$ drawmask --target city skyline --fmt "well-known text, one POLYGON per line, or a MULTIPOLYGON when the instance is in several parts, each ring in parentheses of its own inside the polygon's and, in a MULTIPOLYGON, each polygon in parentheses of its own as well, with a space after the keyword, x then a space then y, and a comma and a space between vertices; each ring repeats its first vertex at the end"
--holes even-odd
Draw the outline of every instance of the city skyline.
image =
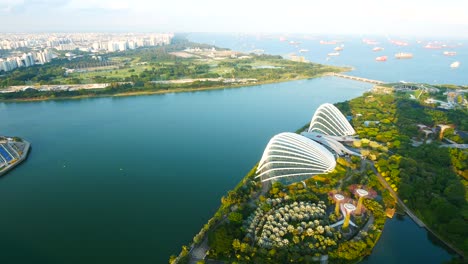
MULTIPOLYGON (((62 51, 71 51, 90 52, 95 54, 92 58, 101 62, 102 58, 99 53, 113 52, 131 50, 142 47, 165 45, 169 44, 174 34, 110 34, 88 33, 63 34, 59 33, 50 34, 46 33, 44 34, 0 34, 0 51, 7 51, 12 53, 0 54, 0 70, 7 72, 22 67, 29 67, 38 64, 43 64, 48 63, 53 59, 58 57, 56 53, 51 50, 62 51), (23 48, 29 49, 27 53, 19 54, 14 51, 23 48)), ((64 56, 69 59, 77 58, 75 54, 68 52, 64 56)))
POLYGON ((468 10, 468 2, 460 0, 438 1, 425 1, 417 0, 409 3, 403 0, 389 1, 372 1, 368 0, 354 1, 316 1, 312 3, 305 1, 295 1, 284 3, 274 3, 263 1, 251 1, 241 0, 234 2, 225 2, 221 5, 214 0, 203 0, 195 2, 181 1, 154 2, 142 0, 89 1, 63 0, 0 0, 0 16, 10 23, 0 24, 0 32, 62 32, 66 31, 95 32, 109 31, 113 32, 132 31, 183 32, 228 32, 271 33, 276 32, 330 34, 369 34, 384 35, 389 34, 443 37, 464 37, 468 31, 468 18, 464 14, 464 10, 468 10))

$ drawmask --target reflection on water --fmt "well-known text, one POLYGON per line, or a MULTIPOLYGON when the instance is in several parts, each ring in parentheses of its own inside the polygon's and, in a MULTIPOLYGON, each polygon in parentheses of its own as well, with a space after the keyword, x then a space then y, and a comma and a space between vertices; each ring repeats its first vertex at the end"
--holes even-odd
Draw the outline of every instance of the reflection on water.
POLYGON ((442 263, 451 259, 451 255, 448 253, 447 249, 438 243, 433 243, 429 237, 429 233, 423 228, 418 227, 409 217, 395 214, 395 217, 386 221, 383 233, 380 238, 371 255, 361 262, 366 264, 375 263, 442 263))
POLYGON ((143 264, 166 263, 170 255, 178 253, 181 246, 188 243, 212 215, 220 204, 220 198, 230 189, 234 187, 259 159, 268 140, 276 133, 295 130, 309 121, 316 108, 324 102, 336 102, 352 98, 369 89, 371 85, 335 78, 318 79, 234 89, 187 93, 113 98, 97 98, 20 103, 0 103, 0 134, 21 136, 31 142, 33 150, 28 160, 0 180, 0 249, 0 263, 58 263, 116 263, 136 263, 143 264))

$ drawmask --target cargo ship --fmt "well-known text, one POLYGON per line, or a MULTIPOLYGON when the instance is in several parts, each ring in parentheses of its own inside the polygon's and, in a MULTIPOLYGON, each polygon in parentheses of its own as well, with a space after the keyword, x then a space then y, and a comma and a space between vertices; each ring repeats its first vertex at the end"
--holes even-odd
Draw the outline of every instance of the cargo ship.
POLYGON ((378 61, 382 62, 387 60, 387 56, 379 56, 378 58, 377 56, 375 60, 378 61))
POLYGON ((374 40, 366 39, 361 40, 364 41, 362 42, 368 45, 377 45, 380 43, 374 40))
POLYGON ((442 46, 429 43, 430 44, 425 45, 424 48, 429 49, 441 49, 442 47, 442 46))
POLYGON ((337 41, 327 41, 321 40, 319 43, 323 45, 333 45, 337 44, 337 41))
POLYGON ((455 56, 457 53, 454 51, 445 51, 444 50, 443 55, 448 56, 455 56))
POLYGON ((390 40, 391 43, 398 46, 408 46, 409 44, 407 42, 395 40, 390 40))
POLYGON ((331 52, 333 53, 329 53, 326 55, 331 56, 338 56, 341 54, 338 52, 331 52))
POLYGON ((301 44, 301 42, 295 41, 290 41, 289 44, 292 45, 296 45, 296 46, 301 44))
POLYGON ((307 49, 300 49, 299 52, 301 53, 305 53, 310 51, 307 49))
POLYGON ((375 52, 384 50, 384 48, 380 47, 374 47, 373 50, 375 52))
POLYGON ((460 66, 460 62, 458 61, 456 61, 451 64, 450 65, 450 66, 453 70, 453 68, 458 68, 460 66))
POLYGON ((409 53, 400 52, 400 53, 395 54, 395 58, 400 59, 409 59, 413 58, 413 54, 409 53))

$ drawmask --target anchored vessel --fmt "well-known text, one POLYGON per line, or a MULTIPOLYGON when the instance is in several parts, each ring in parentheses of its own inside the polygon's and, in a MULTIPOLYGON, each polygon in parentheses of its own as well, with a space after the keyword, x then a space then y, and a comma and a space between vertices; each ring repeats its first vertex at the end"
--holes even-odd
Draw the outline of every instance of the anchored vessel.
POLYGON ((362 40, 363 42, 364 43, 368 45, 375 45, 379 44, 377 41, 368 39, 364 39, 362 40))
POLYGON ((322 45, 333 45, 337 44, 337 41, 327 41, 321 40, 320 43, 322 45))
POLYGON ((0 176, 3 175, 26 159, 30 148, 30 143, 20 138, 13 137, 0 136, 0 176))
POLYGON ((391 40, 390 42, 395 45, 400 46, 407 46, 410 45, 406 42, 405 41, 391 40))
POLYGON ((441 49, 442 47, 442 46, 434 44, 428 43, 430 44, 425 45, 424 48, 429 49, 441 49))
POLYGON ((450 65, 451 68, 458 68, 460 66, 460 62, 458 61, 456 61, 451 64, 450 65))
POLYGON ((338 56, 341 54, 338 52, 331 52, 333 53, 329 53, 326 55, 331 56, 338 56))
POLYGON ((458 53, 457 52, 453 51, 445 51, 444 50, 443 55, 448 56, 454 56, 458 53))
POLYGON ((377 56, 375 60, 378 61, 386 61, 387 60, 387 56, 379 56, 378 58, 377 56))
POLYGON ((401 52, 396 54, 395 53, 395 58, 400 59, 409 59, 413 58, 413 54, 411 53, 407 53, 401 52))

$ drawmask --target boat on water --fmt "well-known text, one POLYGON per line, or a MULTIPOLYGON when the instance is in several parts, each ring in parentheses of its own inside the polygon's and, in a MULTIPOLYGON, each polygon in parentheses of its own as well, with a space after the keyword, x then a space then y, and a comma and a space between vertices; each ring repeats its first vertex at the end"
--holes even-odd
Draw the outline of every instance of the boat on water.
POLYGON ((453 51, 445 51, 444 50, 443 55, 448 56, 454 56, 458 53, 457 52, 453 51))
POLYGON ((299 52, 301 53, 305 53, 310 51, 307 49, 300 49, 299 52))
POLYGON ((405 41, 391 40, 390 42, 395 45, 400 46, 407 46, 410 45, 406 42, 405 41))
POLYGON ((331 56, 338 56, 341 54, 338 52, 331 52, 333 53, 329 53, 326 55, 331 56))
POLYGON ((337 51, 342 51, 343 49, 343 47, 339 46, 337 47, 335 47, 334 50, 337 51))
POLYGON ((453 70, 453 68, 458 68, 460 66, 460 62, 458 61, 456 61, 451 64, 450 65, 450 66, 453 70))
POLYGON ((327 41, 321 40, 319 43, 323 45, 333 45, 337 44, 337 41, 327 41))
POLYGON ((374 47, 373 50, 375 52, 384 50, 384 48, 380 47, 374 47))
POLYGON ((301 43, 302 42, 294 41, 290 41, 289 44, 292 45, 300 45, 301 43))
POLYGON ((382 61, 387 61, 387 56, 379 56, 378 58, 377 56, 375 60, 377 61, 384 62, 382 61))
POLYGON ((362 42, 368 45, 377 45, 380 43, 374 40, 368 39, 363 39, 362 42))
POLYGON ((424 48, 429 49, 441 49, 442 47, 442 46, 429 43, 430 44, 425 45, 424 48))
POLYGON ((395 58, 400 59, 409 59, 413 58, 413 54, 411 53, 407 53, 401 52, 396 54, 395 53, 395 58))

